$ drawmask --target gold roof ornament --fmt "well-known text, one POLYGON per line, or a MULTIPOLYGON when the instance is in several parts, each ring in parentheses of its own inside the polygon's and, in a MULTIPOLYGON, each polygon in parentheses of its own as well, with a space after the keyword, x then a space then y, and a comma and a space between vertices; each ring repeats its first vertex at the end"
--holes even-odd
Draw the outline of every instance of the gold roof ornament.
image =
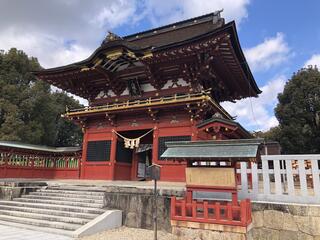
POLYGON ((103 46, 104 45, 109 42, 118 40, 122 40, 123 39, 119 36, 109 31, 108 32, 108 33, 104 40, 103 41, 101 45, 103 46))

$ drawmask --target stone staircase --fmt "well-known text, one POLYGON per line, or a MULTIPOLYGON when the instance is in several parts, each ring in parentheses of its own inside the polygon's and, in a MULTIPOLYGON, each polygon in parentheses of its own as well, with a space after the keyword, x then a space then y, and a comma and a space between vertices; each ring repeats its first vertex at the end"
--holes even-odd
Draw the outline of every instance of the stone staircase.
POLYGON ((0 201, 0 224, 53 233, 70 236, 72 236, 74 231, 78 229, 106 211, 103 207, 104 196, 104 192, 72 187, 49 187, 47 188, 38 189, 38 190, 14 199, 11 201, 0 201))

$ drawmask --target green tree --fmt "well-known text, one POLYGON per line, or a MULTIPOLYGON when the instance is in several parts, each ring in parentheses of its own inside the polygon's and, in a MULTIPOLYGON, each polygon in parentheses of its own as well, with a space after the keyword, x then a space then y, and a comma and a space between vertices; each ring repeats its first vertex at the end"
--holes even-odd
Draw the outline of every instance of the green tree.
POLYGON ((6 52, 0 52, 0 140, 17 141, 28 143, 49 145, 52 146, 68 146, 82 143, 81 142, 82 135, 79 127, 68 121, 59 117, 65 110, 65 106, 68 105, 72 107, 82 107, 77 101, 63 92, 52 92, 50 85, 44 82, 36 80, 35 76, 30 72, 41 69, 41 68, 36 58, 30 58, 22 51, 13 48, 6 52))
POLYGON ((279 122, 279 126, 272 129, 266 134, 267 138, 279 141, 282 147, 284 153, 320 153, 320 71, 316 68, 312 68, 302 69, 293 75, 291 79, 285 85, 283 93, 279 94, 278 97, 279 102, 275 109, 275 114, 279 122))

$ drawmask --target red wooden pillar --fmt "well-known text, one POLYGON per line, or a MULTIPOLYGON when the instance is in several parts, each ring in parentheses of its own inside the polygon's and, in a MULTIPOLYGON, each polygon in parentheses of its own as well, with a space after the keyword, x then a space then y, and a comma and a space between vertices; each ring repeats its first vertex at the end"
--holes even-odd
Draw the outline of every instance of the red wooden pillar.
POLYGON ((131 180, 133 180, 133 181, 138 179, 137 177, 138 161, 138 157, 136 153, 134 152, 136 151, 133 151, 132 156, 131 171, 131 180))
POLYGON ((114 180, 115 178, 115 174, 116 168, 115 170, 116 160, 116 153, 117 141, 117 137, 116 133, 112 131, 111 143, 110 160, 110 166, 111 180, 114 180))
POLYGON ((88 135, 86 130, 84 134, 84 135, 82 151, 82 156, 79 164, 80 178, 80 179, 84 179, 85 177, 85 172, 86 168, 85 163, 87 159, 86 160, 87 151, 88 135))
POLYGON ((153 137, 153 141, 152 158, 152 163, 159 164, 158 159, 158 142, 159 132, 158 125, 156 125, 154 126, 153 137))

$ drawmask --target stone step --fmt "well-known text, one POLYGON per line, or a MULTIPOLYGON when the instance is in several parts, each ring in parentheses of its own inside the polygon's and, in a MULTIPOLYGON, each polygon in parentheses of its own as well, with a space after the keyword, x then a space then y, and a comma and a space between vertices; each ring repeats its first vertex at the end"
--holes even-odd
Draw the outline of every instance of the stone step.
POLYGON ((37 192, 48 192, 55 193, 72 194, 76 194, 89 195, 100 196, 104 196, 105 194, 105 193, 100 191, 94 192, 95 191, 76 190, 71 190, 55 189, 48 188, 46 189, 38 189, 37 192))
MULTIPOLYGON (((10 226, 12 227, 24 229, 32 230, 49 233, 61 235, 68 236, 72 237, 74 231, 65 230, 61 229, 49 228, 32 225, 23 224, 14 222, 2 221, 0 219, 0 225, 10 226)), ((44 239, 38 239, 41 240, 46 240, 44 239)))
POLYGON ((101 214, 105 212, 106 211, 100 208, 85 207, 62 205, 50 204, 38 203, 34 203, 15 201, 7 201, 1 200, 0 203, 0 205, 8 205, 13 206, 28 207, 46 209, 50 209, 62 211, 78 212, 85 213, 101 214))
POLYGON ((22 202, 26 202, 43 203, 51 204, 66 205, 73 206, 86 207, 90 207, 103 208, 103 203, 91 203, 86 202, 72 201, 67 198, 66 198, 63 200, 46 199, 32 198, 24 197, 22 198, 13 198, 14 201, 22 202))
POLYGON ((50 185, 46 188, 49 189, 56 190, 79 191, 99 192, 105 192, 105 187, 101 187, 86 185, 64 185, 56 186, 50 185))
POLYGON ((76 212, 61 211, 57 210, 45 209, 30 207, 13 206, 9 205, 0 205, 0 210, 12 211, 16 211, 23 212, 40 214, 56 216, 68 217, 75 218, 79 218, 88 220, 88 221, 93 219, 97 217, 99 214, 86 213, 76 212))
POLYGON ((75 198, 88 199, 92 199, 103 200, 104 198, 104 196, 89 195, 83 194, 73 194, 57 193, 49 192, 41 191, 43 192, 37 191, 39 192, 32 192, 28 195, 39 196, 48 196, 65 197, 75 198))
POLYGON ((92 203, 103 204, 103 200, 93 199, 77 198, 73 198, 60 196, 56 196, 36 195, 29 194, 27 195, 22 195, 21 198, 34 199, 42 199, 53 200, 57 200, 77 202, 92 203))
POLYGON ((77 224, 83 225, 87 223, 92 220, 86 219, 69 217, 65 217, 52 215, 41 214, 37 213, 24 212, 12 210, 1 210, 0 208, 0 215, 12 216, 17 217, 28 218, 42 220, 58 222, 62 222, 66 223, 77 224))
POLYGON ((94 203, 74 202, 66 200, 64 201, 52 200, 48 199, 41 199, 17 198, 13 198, 13 201, 21 202, 38 203, 51 204, 56 205, 75 206, 81 207, 98 208, 103 208, 103 204, 102 203, 98 204, 94 203))
POLYGON ((1 221, 5 221, 19 223, 37 226, 41 227, 52 228, 61 229, 65 230, 74 231, 82 226, 83 225, 78 224, 74 224, 62 222, 58 222, 42 220, 27 218, 17 217, 13 216, 9 216, 1 214, 0 215, 0 219, 1 221))

